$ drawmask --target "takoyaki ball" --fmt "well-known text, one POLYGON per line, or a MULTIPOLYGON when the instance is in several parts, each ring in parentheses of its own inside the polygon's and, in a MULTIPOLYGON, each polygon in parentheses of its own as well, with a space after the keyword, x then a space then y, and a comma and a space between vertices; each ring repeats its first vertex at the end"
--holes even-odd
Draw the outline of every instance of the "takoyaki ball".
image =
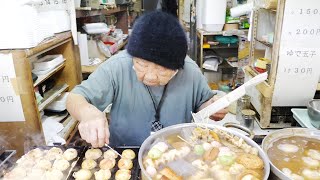
POLYGON ((17 163, 19 167, 25 168, 29 168, 34 166, 36 161, 35 159, 23 158, 22 160, 18 160, 17 163))
POLYGON ((123 169, 121 169, 117 171, 115 175, 115 179, 118 180, 129 180, 131 177, 131 171, 129 170, 123 169))
POLYGON ((130 170, 133 166, 133 164, 131 160, 129 159, 127 159, 123 158, 119 160, 118 165, 119 169, 125 169, 130 170))
POLYGON ((94 173, 95 179, 96 180, 107 180, 111 178, 111 173, 109 169, 100 169, 100 170, 94 173))
POLYGON ((64 175, 63 174, 60 170, 54 169, 52 169, 48 171, 47 170, 45 174, 46 180, 62 180, 64 175))
POLYGON ((97 163, 92 159, 87 159, 83 161, 81 165, 82 169, 85 169, 90 170, 96 167, 97 165, 97 163))
POLYGON ((66 160, 70 161, 74 159, 78 156, 77 150, 73 148, 71 148, 67 149, 63 154, 63 156, 66 160))
POLYGON ((15 167, 15 168, 8 173, 7 172, 4 176, 4 179, 22 179, 26 177, 27 173, 26 169, 22 167, 15 167))
POLYGON ((67 160, 63 159, 56 159, 53 164, 53 168, 61 171, 64 171, 70 167, 70 164, 67 160))
POLYGON ((104 153, 104 158, 107 159, 111 158, 116 159, 118 156, 117 152, 116 154, 112 149, 110 149, 105 152, 104 153))
POLYGON ((95 160, 101 157, 102 153, 103 152, 99 149, 90 149, 86 151, 85 155, 86 159, 91 159, 95 160))
POLYGON ((45 178, 45 172, 47 172, 43 169, 39 168, 34 168, 27 174, 27 178, 25 179, 36 180, 34 179, 39 180, 44 180, 45 178))
POLYGON ((61 149, 59 148, 54 147, 50 149, 45 156, 45 158, 51 161, 52 161, 58 158, 59 160, 60 155, 64 154, 63 153, 61 149))
POLYGON ((46 170, 47 170, 51 169, 52 165, 50 161, 46 159, 42 159, 38 161, 36 167, 46 170))
POLYGON ((123 151, 122 154, 122 158, 131 159, 131 160, 135 158, 135 156, 136 156, 134 151, 130 149, 127 149, 123 151))
POLYGON ((101 169, 111 169, 115 166, 116 162, 114 158, 110 158, 108 159, 104 159, 100 161, 99 166, 101 169))
POLYGON ((37 148, 35 149, 34 149, 28 152, 27 155, 29 157, 36 158, 34 159, 41 158, 43 155, 43 151, 41 149, 37 148))
POLYGON ((80 169, 80 170, 74 173, 73 176, 76 180, 89 180, 92 176, 92 174, 90 170, 84 169, 80 169))

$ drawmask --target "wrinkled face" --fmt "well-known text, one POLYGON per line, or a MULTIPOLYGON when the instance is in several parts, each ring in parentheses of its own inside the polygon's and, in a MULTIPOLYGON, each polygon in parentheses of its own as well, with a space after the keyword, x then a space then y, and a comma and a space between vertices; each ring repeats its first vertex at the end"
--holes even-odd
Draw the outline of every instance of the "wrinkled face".
POLYGON ((179 70, 172 70, 156 64, 152 62, 137 58, 133 57, 133 67, 136 73, 138 80, 144 83, 145 85, 152 86, 166 85, 174 76, 178 71, 179 70))

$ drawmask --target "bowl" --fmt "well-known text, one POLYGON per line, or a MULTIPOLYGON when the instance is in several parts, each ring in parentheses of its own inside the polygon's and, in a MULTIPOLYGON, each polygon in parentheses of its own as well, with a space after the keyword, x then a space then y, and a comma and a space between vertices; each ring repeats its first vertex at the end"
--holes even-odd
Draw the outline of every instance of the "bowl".
POLYGON ((320 126, 320 99, 316 99, 309 101, 309 102, 307 106, 308 110, 308 114, 311 120, 312 125, 316 127, 317 128, 319 128, 320 126))
MULTIPOLYGON (((154 144, 158 138, 162 139, 163 138, 170 135, 179 133, 183 130, 181 129, 190 128, 194 128, 198 126, 194 123, 185 123, 183 124, 179 124, 170 126, 158 131, 154 133, 146 139, 143 143, 140 148, 138 157, 139 165, 141 169, 141 179, 144 180, 152 180, 152 179, 148 174, 144 166, 143 165, 143 158, 149 151, 153 143, 154 144)), ((264 177, 260 180, 268 180, 269 175, 270 171, 270 167, 269 160, 267 156, 263 151, 260 146, 251 139, 243 134, 235 130, 228 128, 216 125, 210 124, 206 124, 207 128, 211 129, 215 129, 215 128, 219 129, 243 139, 247 144, 251 146, 256 148, 260 157, 263 161, 264 165, 264 177)), ((229 124, 228 126, 232 127, 236 127, 238 126, 233 126, 229 124)))

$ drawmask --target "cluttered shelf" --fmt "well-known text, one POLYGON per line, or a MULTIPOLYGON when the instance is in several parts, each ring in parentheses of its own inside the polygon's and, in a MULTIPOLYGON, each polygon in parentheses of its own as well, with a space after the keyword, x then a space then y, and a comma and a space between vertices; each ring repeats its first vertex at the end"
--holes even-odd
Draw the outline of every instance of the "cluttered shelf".
POLYGON ((223 31, 214 31, 212 32, 206 31, 202 29, 197 29, 197 34, 199 38, 202 34, 203 36, 208 35, 222 35, 223 33, 223 31))
POLYGON ((203 49, 218 49, 233 48, 237 48, 237 50, 239 46, 237 45, 239 44, 220 44, 216 45, 209 45, 209 47, 203 47, 203 49))
POLYGON ((48 73, 43 75, 39 75, 37 79, 34 83, 33 86, 35 87, 49 78, 54 74, 65 67, 66 63, 65 62, 61 64, 52 70, 48 73))
POLYGON ((127 11, 127 8, 124 6, 120 6, 118 7, 117 7, 113 9, 94 9, 80 8, 76 9, 76 18, 80 18, 94 16, 103 15, 101 14, 106 15, 120 12, 127 11))
POLYGON ((62 122, 62 124, 64 128, 58 133, 59 136, 67 141, 72 134, 75 134, 74 130, 78 128, 75 127, 77 126, 79 122, 75 120, 70 116, 68 116, 68 118, 62 122))
MULTIPOLYGON (((256 87, 264 97, 271 97, 273 89, 272 88, 266 81, 265 81, 257 85, 256 86, 256 87)), ((254 77, 258 75, 258 73, 250 66, 246 66, 245 68, 245 72, 251 76, 254 77)))
POLYGON ((264 45, 268 47, 271 47, 272 49, 273 45, 274 44, 260 40, 257 38, 255 38, 255 40, 264 45))
MULTIPOLYGON (((95 65, 90 66, 86 66, 82 65, 81 67, 82 73, 91 73, 95 71, 98 67, 100 65, 105 61, 103 61, 95 65)), ((119 45, 116 52, 117 52, 123 48, 125 48, 123 47, 127 44, 128 40, 128 37, 123 43, 119 45)))
POLYGON ((68 89, 69 85, 65 84, 61 86, 57 86, 53 88, 44 94, 44 99, 41 100, 41 104, 39 104, 38 109, 40 111, 44 110, 45 106, 46 107, 57 98, 58 98, 60 94, 64 92, 68 89))

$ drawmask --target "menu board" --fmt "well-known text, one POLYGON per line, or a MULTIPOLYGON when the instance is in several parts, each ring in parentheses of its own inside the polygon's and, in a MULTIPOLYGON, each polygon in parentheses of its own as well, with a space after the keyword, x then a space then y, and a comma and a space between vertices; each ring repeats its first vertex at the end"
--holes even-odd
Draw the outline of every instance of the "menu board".
POLYGON ((78 43, 77 36, 76 14, 75 9, 75 4, 74 0, 39 0, 41 1, 37 4, 36 5, 37 10, 40 11, 47 11, 64 10, 66 11, 68 15, 70 20, 71 30, 73 38, 75 45, 79 44, 78 43))
POLYGON ((316 90, 320 74, 320 20, 320 1, 310 0, 299 1, 295 0, 286 0, 281 36, 277 74, 273 97, 272 106, 306 106, 308 101, 314 97, 316 90))
POLYGON ((13 85, 13 82, 16 78, 12 56, 12 54, 0 54, 0 122, 6 122, 25 121, 21 102, 19 94, 16 94, 16 90, 15 92, 13 85))

